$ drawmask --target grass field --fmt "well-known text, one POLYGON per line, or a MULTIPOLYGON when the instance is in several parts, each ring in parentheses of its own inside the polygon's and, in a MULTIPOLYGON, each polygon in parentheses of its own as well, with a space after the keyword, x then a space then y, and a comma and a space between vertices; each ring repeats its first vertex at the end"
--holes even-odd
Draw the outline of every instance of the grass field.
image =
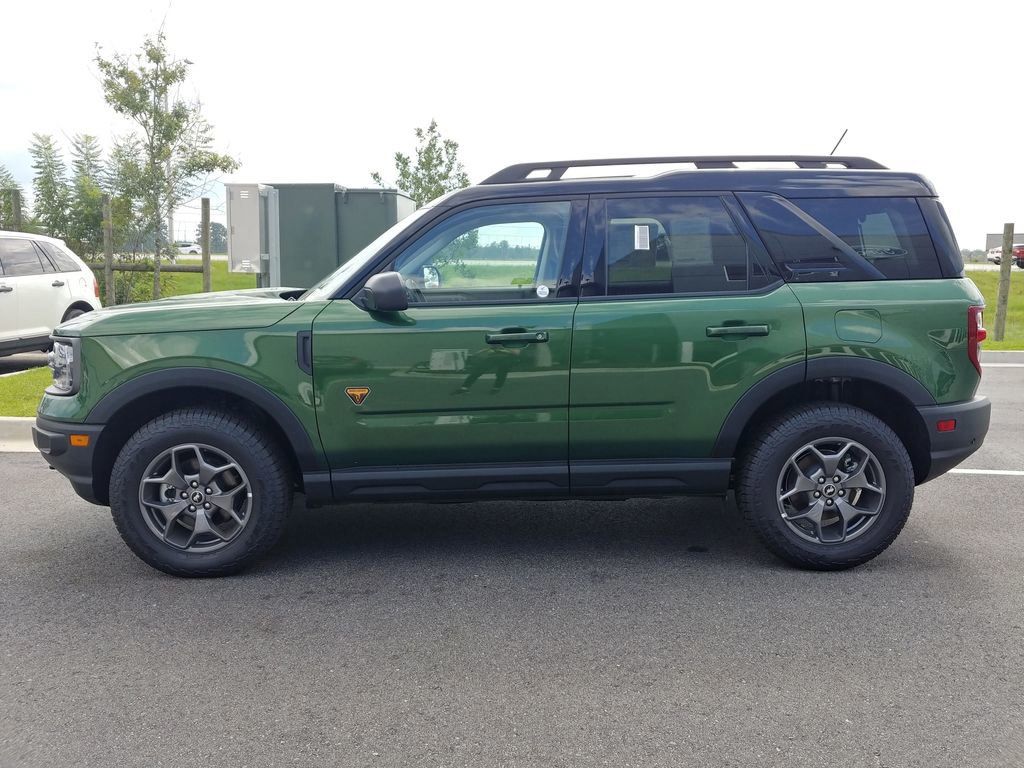
MULTIPOLYGON (((211 283, 214 291, 249 289, 256 287, 256 275, 245 273, 233 273, 228 270, 228 263, 224 261, 211 261, 211 283)), ((166 283, 162 282, 162 295, 170 297, 202 292, 202 273, 162 273, 162 281, 167 277, 171 279, 166 283)), ((181 265, 190 265, 201 266, 201 260, 178 258, 177 263, 181 265)))
POLYGON ((999 273, 986 271, 969 271, 967 274, 975 283, 984 296, 986 304, 985 317, 985 324, 988 330, 988 339, 982 347, 987 350, 1024 350, 1024 271, 1014 267, 1011 273, 1010 293, 1005 337, 1002 342, 994 342, 994 332, 996 313, 997 290, 999 273))
POLYGON ((33 369, 0 378, 0 416, 34 416, 44 390, 52 381, 51 370, 47 367, 33 369))

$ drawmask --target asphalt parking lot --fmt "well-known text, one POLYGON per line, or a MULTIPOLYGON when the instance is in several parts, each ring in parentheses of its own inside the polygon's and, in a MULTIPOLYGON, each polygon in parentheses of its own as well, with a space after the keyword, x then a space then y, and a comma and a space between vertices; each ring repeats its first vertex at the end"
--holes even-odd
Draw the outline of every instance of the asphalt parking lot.
MULTIPOLYGON (((792 570, 769 557, 746 532, 732 503, 709 500, 639 500, 622 503, 499 503, 296 509, 284 543, 254 571, 229 580, 189 581, 163 576, 136 560, 118 539, 107 510, 83 503, 36 454, 0 454, 0 766, 791 766, 1020 766, 1024 756, 1024 475, 953 474, 921 487, 908 528, 884 555, 855 571, 823 575, 792 570)), ((1024 355, 1007 355, 986 372, 983 388, 996 403, 990 439, 965 467, 1024 471, 1024 366, 1024 355)))

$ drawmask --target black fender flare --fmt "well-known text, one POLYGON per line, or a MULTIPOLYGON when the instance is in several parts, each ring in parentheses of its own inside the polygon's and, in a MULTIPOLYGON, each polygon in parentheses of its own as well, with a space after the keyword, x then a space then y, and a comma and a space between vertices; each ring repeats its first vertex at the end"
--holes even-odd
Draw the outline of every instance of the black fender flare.
POLYGON ((917 379, 895 366, 869 358, 846 356, 826 356, 813 358, 786 366, 766 376, 746 391, 734 405, 720 430, 712 452, 713 458, 728 458, 734 456, 742 432, 758 409, 768 400, 789 388, 815 379, 832 378, 846 378, 870 381, 896 391, 914 406, 936 405, 934 397, 917 379))
POLYGON ((184 387, 199 387, 215 390, 250 402, 267 413, 285 436, 301 471, 307 471, 327 468, 323 453, 316 448, 307 431, 293 411, 277 396, 262 386, 237 374, 216 369, 186 367, 153 371, 128 380, 103 396, 90 412, 86 420, 90 423, 107 424, 116 417, 119 411, 141 397, 163 391, 170 391, 184 387))

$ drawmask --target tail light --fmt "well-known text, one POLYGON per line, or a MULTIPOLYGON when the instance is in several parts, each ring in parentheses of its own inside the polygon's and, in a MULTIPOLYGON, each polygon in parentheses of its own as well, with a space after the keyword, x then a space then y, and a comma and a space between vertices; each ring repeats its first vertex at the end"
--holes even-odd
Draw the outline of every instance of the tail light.
POLYGON ((100 298, 100 291, 98 282, 94 277, 93 282, 93 290, 95 298, 98 299, 100 298))
POLYGON ((968 308, 968 321, 967 325, 968 337, 968 355, 970 360, 980 375, 982 371, 980 360, 980 344, 987 338, 987 333, 983 323, 983 306, 972 306, 968 308))

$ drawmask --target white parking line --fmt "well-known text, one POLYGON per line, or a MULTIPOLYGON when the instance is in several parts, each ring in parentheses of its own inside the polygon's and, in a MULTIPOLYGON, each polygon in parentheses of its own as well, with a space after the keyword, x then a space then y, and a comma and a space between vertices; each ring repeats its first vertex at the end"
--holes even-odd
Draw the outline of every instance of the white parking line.
POLYGON ((955 468, 949 471, 950 473, 961 474, 991 475, 1006 476, 1024 476, 1024 471, 1016 470, 972 469, 968 468, 955 468))
POLYGON ((1024 368, 1024 363, 982 363, 983 369, 988 368, 1024 368))

